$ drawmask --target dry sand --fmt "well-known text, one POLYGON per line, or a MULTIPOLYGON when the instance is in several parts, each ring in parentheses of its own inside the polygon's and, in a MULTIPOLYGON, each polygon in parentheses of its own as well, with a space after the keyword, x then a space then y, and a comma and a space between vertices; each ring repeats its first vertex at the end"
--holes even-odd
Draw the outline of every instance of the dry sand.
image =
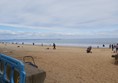
POLYGON ((72 47, 57 47, 57 49, 55 50, 51 49, 53 48, 49 46, 40 46, 24 45, 20 45, 20 47, 16 47, 19 45, 6 44, 8 45, 0 44, 0 52, 5 54, 16 58, 20 60, 22 60, 23 56, 29 55, 34 57, 35 61, 38 66, 39 67, 46 71, 46 78, 44 83, 118 83, 118 66, 116 65, 114 65, 114 59, 110 57, 113 53, 114 54, 111 50, 112 49, 104 48, 94 48, 92 49, 92 53, 86 53, 86 48, 72 47), (50 49, 47 49, 48 48, 50 49))

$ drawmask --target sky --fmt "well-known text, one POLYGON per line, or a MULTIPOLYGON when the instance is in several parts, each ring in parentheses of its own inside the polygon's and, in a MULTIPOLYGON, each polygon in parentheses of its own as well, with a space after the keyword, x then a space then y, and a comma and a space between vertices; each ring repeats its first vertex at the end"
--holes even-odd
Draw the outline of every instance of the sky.
POLYGON ((70 39, 77 38, 118 38, 118 0, 0 0, 0 39, 44 39, 46 38, 51 39, 64 38, 70 39))

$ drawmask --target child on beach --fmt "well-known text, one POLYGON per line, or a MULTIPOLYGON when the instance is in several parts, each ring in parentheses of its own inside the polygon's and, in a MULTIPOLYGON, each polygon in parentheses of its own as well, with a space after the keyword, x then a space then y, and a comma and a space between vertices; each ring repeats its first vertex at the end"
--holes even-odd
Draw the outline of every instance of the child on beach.
POLYGON ((86 51, 88 53, 92 53, 92 50, 91 52, 92 48, 93 47, 89 46, 86 51))

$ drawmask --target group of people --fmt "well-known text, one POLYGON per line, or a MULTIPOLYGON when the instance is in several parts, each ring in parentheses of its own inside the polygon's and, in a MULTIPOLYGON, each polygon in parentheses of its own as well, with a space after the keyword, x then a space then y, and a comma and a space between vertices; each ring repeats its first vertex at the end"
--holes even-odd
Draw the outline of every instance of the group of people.
MULTIPOLYGON (((111 48, 114 53, 118 53, 118 43, 116 44, 110 44, 109 46, 110 50, 111 48)), ((92 53, 92 50, 91 52, 92 48, 93 47, 89 46, 86 51, 88 53, 92 53)), ((104 47, 105 47, 104 43, 103 46, 104 47)), ((97 46, 97 48, 98 48, 98 47, 97 46)))
POLYGON ((118 42, 115 46, 115 44, 110 44, 109 47, 110 49, 111 47, 112 51, 118 53, 118 42))
MULTIPOLYGON (((53 44, 53 48, 55 51, 56 47, 56 44, 54 42, 53 44)), ((35 45, 35 43, 31 43, 34 45, 35 45)), ((43 44, 40 45, 43 46, 43 44)))

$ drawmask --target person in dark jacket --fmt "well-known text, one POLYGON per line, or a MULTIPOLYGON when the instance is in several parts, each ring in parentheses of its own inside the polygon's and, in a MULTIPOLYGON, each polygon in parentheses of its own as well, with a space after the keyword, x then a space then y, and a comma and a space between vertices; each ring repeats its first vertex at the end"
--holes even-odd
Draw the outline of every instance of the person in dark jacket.
POLYGON ((57 44, 53 43, 53 49, 56 49, 56 45, 57 44))

